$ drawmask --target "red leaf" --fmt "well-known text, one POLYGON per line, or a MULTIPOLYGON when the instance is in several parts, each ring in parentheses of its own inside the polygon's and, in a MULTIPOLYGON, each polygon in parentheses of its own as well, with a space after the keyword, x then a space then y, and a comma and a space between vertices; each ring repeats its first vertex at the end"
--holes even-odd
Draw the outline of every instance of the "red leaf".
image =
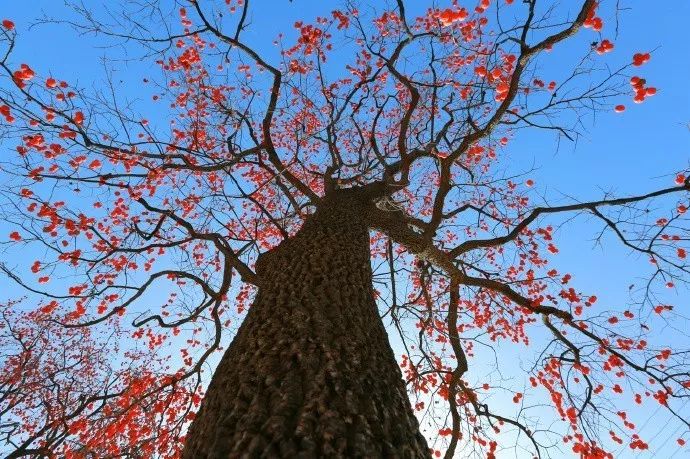
POLYGON ((636 66, 640 66, 644 64, 649 61, 651 57, 649 53, 637 53, 633 55, 633 65, 636 66))
POLYGON ((75 124, 80 125, 82 125, 84 121, 84 116, 82 112, 81 111, 77 111, 74 116, 74 120, 75 124))

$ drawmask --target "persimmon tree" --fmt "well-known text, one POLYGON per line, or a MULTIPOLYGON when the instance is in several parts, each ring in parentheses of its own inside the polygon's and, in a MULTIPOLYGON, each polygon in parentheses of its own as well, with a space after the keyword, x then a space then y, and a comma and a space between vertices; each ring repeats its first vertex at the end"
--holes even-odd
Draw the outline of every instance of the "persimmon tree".
POLYGON ((64 457, 111 457, 122 454, 131 457, 174 456, 180 453, 178 440, 193 404, 192 397, 198 403, 199 396, 185 384, 172 385, 173 374, 166 380, 151 370, 161 363, 147 350, 128 349, 120 362, 113 362, 112 353, 120 351, 116 340, 121 331, 117 323, 104 335, 105 330, 98 330, 99 336, 93 336, 93 330, 87 327, 67 328, 46 316, 43 308, 26 313, 17 313, 18 303, 10 301, 1 308, 0 342, 3 350, 3 372, 0 378, 1 440, 8 457, 54 457, 58 451, 64 451, 64 457), (165 412, 175 417, 161 425, 161 414, 165 412), (156 388, 156 398, 145 396, 152 388, 156 388))
POLYGON ((639 194, 553 204, 555 195, 538 204, 530 180, 507 172, 503 165, 520 160, 510 147, 524 129, 553 131, 560 139, 576 139, 587 115, 620 116, 629 102, 642 103, 657 92, 644 75, 650 52, 620 55, 602 18, 615 14, 615 2, 481 1, 477 4, 434 1, 414 15, 406 2, 345 2, 325 17, 307 18, 272 39, 280 53, 264 53, 265 44, 246 39, 254 10, 267 7, 250 1, 122 2, 122 15, 103 16, 78 4, 79 22, 56 21, 137 51, 160 69, 140 77, 156 111, 145 117, 136 102, 123 99, 113 83, 92 92, 69 82, 75 75, 37 74, 27 57, 12 52, 21 37, 10 17, 0 28, 0 113, 3 118, 3 216, 14 228, 4 237, 7 250, 41 250, 38 260, 4 260, 6 278, 38 302, 36 308, 4 305, 0 335, 5 357, 0 388, 0 438, 9 457, 430 457, 492 457, 511 447, 527 457, 561 457, 565 450, 586 458, 611 457, 620 444, 637 451, 649 448, 623 406, 661 406, 685 430, 690 424, 681 407, 690 394, 689 350, 668 347, 654 331, 656 320, 684 320, 671 305, 658 302, 657 290, 688 282, 686 209, 690 179, 680 170, 665 188, 649 189, 641 182, 639 194), (555 227, 576 217, 654 266, 640 295, 628 306, 607 305, 552 265, 558 242, 555 227), (497 352, 494 363, 481 362, 479 348, 508 345, 533 352, 533 367, 496 382, 472 373, 479 366, 511 367, 497 352), (569 72, 560 82, 540 73, 543 55, 561 53, 566 42, 581 55, 566 54, 559 66, 569 72), (219 362, 213 358, 233 331, 237 331, 219 362), (398 342, 395 359, 385 326, 398 342))

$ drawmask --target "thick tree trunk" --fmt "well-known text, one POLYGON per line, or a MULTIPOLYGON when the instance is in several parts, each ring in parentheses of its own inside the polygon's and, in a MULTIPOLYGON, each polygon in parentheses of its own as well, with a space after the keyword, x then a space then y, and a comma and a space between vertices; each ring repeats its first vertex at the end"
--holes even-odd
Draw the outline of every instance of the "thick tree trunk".
POLYGON ((276 457, 395 457, 404 458, 429 457, 429 451, 410 406, 409 399, 374 300, 370 264, 369 237, 364 215, 367 206, 354 193, 338 192, 338 196, 330 199, 308 220, 297 235, 261 257, 256 270, 262 282, 256 299, 238 333, 216 370, 196 418, 190 428, 183 458, 276 457))

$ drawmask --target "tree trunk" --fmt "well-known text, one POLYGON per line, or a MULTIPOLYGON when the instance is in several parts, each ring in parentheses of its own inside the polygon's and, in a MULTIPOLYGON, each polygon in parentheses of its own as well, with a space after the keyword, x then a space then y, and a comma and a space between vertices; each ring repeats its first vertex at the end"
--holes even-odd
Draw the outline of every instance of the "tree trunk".
POLYGON ((256 267, 261 286, 244 322, 216 370, 196 418, 189 431, 183 457, 189 459, 243 457, 391 457, 408 458, 429 457, 429 450, 411 409, 405 386, 374 301, 370 263, 369 235, 365 215, 368 204, 356 191, 342 190, 327 200, 295 236, 261 257, 256 267))

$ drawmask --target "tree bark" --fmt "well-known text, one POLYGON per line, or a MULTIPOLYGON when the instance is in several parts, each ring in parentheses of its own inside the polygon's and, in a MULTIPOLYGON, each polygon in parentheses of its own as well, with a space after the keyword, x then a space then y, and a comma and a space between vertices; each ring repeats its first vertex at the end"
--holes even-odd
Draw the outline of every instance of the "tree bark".
POLYGON ((356 191, 340 190, 327 198, 296 235, 260 257, 256 267, 261 286, 246 318, 215 372, 199 411, 189 430, 183 458, 278 457, 301 458, 324 457, 367 457, 414 458, 431 456, 411 408, 402 378, 374 300, 370 262, 369 235, 365 215, 371 202, 356 191))

